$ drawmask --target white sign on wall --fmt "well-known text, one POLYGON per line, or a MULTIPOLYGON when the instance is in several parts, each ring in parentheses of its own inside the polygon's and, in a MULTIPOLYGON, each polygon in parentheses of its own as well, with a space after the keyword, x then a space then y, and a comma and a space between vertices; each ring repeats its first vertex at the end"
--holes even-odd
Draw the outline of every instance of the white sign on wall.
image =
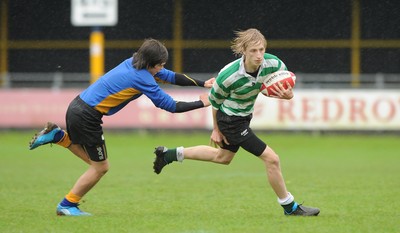
POLYGON ((118 0, 71 0, 71 22, 73 26, 116 26, 118 19, 118 0))
POLYGON ((293 100, 279 100, 262 96, 258 97, 251 126, 255 129, 285 129, 294 130, 298 129, 303 130, 400 130, 400 92, 389 90, 332 90, 325 89, 321 90, 295 90, 293 100))
MULTIPOLYGON (((400 131, 400 92, 396 90, 330 90, 326 89, 318 90, 300 90, 295 90, 295 97, 291 100, 280 100, 260 95, 257 100, 251 124, 251 128, 255 130, 345 130, 371 130, 400 131)), ((70 101, 82 90, 64 90, 56 91, 49 89, 20 89, 0 90, 0 128, 19 128, 42 127, 44 114, 64 128, 65 113, 70 101)), ((147 97, 142 96, 111 117, 103 117, 105 128, 150 128, 161 129, 165 128, 188 129, 199 128, 213 130, 212 107, 198 109, 182 114, 173 114, 157 108, 147 97)), ((186 101, 196 100, 204 91, 197 89, 165 89, 175 99, 186 101)))

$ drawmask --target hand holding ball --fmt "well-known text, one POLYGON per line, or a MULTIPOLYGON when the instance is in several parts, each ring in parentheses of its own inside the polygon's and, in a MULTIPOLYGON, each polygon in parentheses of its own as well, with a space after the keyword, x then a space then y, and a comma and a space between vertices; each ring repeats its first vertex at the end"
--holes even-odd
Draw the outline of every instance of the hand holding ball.
POLYGON ((292 88, 295 86, 296 77, 294 73, 289 71, 283 70, 279 71, 277 71, 268 75, 262 84, 260 89, 261 93, 267 96, 276 96, 276 94, 272 91, 276 89, 274 85, 274 84, 279 85, 280 82, 282 84, 284 89, 287 89, 288 87, 287 83, 289 83, 292 88))

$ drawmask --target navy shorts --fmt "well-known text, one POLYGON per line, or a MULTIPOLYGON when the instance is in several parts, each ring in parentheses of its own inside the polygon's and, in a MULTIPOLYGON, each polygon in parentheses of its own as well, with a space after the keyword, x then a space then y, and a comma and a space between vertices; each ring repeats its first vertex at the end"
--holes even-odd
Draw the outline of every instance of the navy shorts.
POLYGON ((70 138, 73 144, 78 144, 82 145, 85 150, 88 154, 91 160, 96 161, 102 161, 107 159, 107 153, 103 134, 102 123, 103 123, 102 119, 103 115, 99 112, 87 104, 78 96, 70 103, 70 104, 67 110, 66 117, 66 121, 67 131, 70 138))
POLYGON ((260 139, 256 136, 250 127, 250 122, 252 118, 252 114, 244 117, 238 116, 230 116, 218 110, 216 115, 218 127, 220 131, 226 138, 229 144, 229 145, 224 142, 222 148, 230 151, 236 153, 240 147, 253 154, 257 156, 261 155, 265 149, 267 145, 260 139))

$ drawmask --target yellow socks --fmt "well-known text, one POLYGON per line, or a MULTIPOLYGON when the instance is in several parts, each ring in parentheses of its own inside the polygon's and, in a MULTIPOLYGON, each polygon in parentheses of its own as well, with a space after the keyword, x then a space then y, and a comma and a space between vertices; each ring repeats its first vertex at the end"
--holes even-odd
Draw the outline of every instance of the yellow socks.
POLYGON ((65 196, 65 200, 66 198, 69 202, 74 203, 79 203, 79 202, 81 199, 81 197, 77 195, 72 193, 73 192, 70 192, 65 196))
POLYGON ((77 207, 79 204, 80 199, 81 201, 81 197, 77 195, 72 193, 73 192, 69 192, 63 199, 60 203, 59 205, 63 207, 77 207))
POLYGON ((72 143, 67 132, 64 130, 63 129, 64 135, 61 139, 61 140, 56 143, 57 144, 66 148, 68 148, 71 144, 72 143))

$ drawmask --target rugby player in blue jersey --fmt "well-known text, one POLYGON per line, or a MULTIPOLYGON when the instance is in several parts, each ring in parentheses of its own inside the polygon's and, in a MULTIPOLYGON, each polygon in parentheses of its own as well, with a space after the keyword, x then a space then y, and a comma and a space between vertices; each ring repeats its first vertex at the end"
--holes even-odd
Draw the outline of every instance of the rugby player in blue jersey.
POLYGON ((76 182, 70 191, 58 205, 56 209, 57 215, 78 216, 87 216, 92 214, 79 210, 78 206, 82 197, 90 191, 109 169, 106 146, 103 135, 102 123, 102 117, 115 114, 130 102, 143 95, 150 99, 156 107, 160 108, 172 113, 179 113, 209 106, 208 93, 199 96, 199 100, 190 102, 177 101, 163 91, 157 83, 158 81, 183 86, 195 86, 211 88, 215 79, 212 78, 206 81, 201 81, 163 68, 168 59, 168 52, 165 46, 155 39, 146 39, 136 53, 105 74, 76 97, 69 105, 66 115, 66 130, 62 129, 52 122, 48 122, 43 130, 34 136, 29 144, 30 150, 49 143, 55 143, 69 149, 74 154, 87 163, 89 167, 76 182))

